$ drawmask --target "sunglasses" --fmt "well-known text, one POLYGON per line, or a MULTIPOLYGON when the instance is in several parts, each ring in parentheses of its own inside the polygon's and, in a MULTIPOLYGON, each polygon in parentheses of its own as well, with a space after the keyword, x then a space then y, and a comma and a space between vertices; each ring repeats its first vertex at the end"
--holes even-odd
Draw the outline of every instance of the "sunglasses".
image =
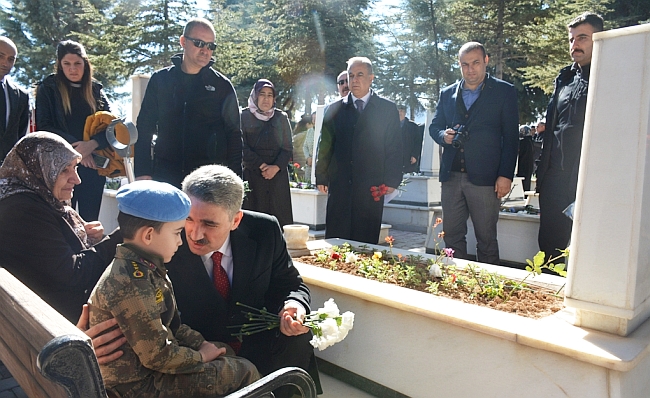
POLYGON ((191 41, 195 47, 196 46, 198 48, 202 48, 207 46, 207 47, 210 51, 214 51, 217 47, 216 43, 212 42, 206 42, 202 40, 192 38, 185 36, 186 39, 191 41))
POLYGON ((348 80, 346 79, 344 80, 340 80, 336 83, 338 83, 338 85, 343 85, 348 83, 348 80))

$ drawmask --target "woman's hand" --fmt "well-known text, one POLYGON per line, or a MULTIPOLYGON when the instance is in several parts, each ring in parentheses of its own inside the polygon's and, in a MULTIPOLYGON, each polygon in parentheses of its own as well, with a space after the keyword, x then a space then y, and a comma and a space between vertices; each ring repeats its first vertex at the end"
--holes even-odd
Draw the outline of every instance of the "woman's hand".
POLYGON ((103 238, 104 230, 103 225, 98 221, 93 221, 91 222, 86 222, 84 225, 85 231, 89 239, 94 242, 99 242, 103 238))
POLYGON ((99 145, 97 141, 93 140, 87 141, 78 141, 72 144, 73 148, 79 152, 82 156, 81 164, 86 167, 90 168, 95 169, 97 168, 94 161, 92 157, 92 153, 99 145))
POLYGON ((123 351, 117 349, 128 341, 123 335, 119 327, 109 332, 107 330, 117 325, 117 320, 114 318, 100 323, 88 329, 89 321, 89 313, 88 304, 83 305, 82 313, 76 326, 88 336, 92 339, 93 347, 99 364, 102 365, 113 361, 123 355, 123 351))
POLYGON ((269 180, 275 177, 275 176, 280 170, 279 166, 275 165, 269 165, 263 170, 262 171, 262 175, 265 179, 269 180))

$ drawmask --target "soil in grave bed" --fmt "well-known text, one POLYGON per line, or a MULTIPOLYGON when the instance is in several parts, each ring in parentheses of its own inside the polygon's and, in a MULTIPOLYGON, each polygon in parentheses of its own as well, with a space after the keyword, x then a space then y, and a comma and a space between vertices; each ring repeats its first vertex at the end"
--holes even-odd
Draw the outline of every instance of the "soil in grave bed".
POLYGON ((517 282, 504 278, 499 280, 497 276, 481 270, 476 265, 473 272, 467 269, 461 269, 454 266, 441 266, 443 277, 433 277, 429 275, 430 261, 421 256, 414 255, 410 256, 392 257, 389 251, 383 251, 380 260, 376 254, 362 252, 357 249, 351 250, 356 256, 355 262, 345 262, 346 249, 335 248, 316 252, 312 255, 298 257, 293 260, 315 266, 413 289, 435 295, 495 309, 535 319, 550 315, 564 308, 563 297, 548 289, 528 283, 513 289, 517 282), (502 296, 485 294, 501 283, 503 287, 502 296), (404 271, 409 266, 408 274, 404 271), (482 279, 477 283, 477 277, 482 279))

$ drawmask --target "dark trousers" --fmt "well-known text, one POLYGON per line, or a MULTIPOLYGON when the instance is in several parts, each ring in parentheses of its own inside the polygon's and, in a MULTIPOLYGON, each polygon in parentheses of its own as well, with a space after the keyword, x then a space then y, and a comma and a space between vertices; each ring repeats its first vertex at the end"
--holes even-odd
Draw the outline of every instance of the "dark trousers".
POLYGON ((451 172, 449 180, 442 183, 441 202, 442 200, 444 238, 445 246, 454 249, 454 257, 467 259, 467 220, 471 215, 477 241, 477 261, 499 265, 499 251, 497 237, 497 224, 499 216, 500 201, 494 191, 494 186, 478 186, 471 183, 466 173, 456 172, 451 172))
POLYGON ((572 220, 562 212, 575 200, 575 193, 576 187, 571 182, 571 176, 569 172, 560 172, 549 169, 544 178, 543 185, 540 189, 539 199, 540 207, 540 227, 538 237, 538 243, 541 251, 544 251, 547 259, 551 256, 556 257, 561 253, 556 249, 564 249, 568 246, 571 235, 572 227, 572 220))
POLYGON ((86 221, 96 221, 98 220, 106 177, 100 176, 96 170, 79 165, 77 170, 82 184, 75 186, 72 201, 72 207, 76 208, 78 204, 78 214, 86 221))
MULTIPOLYGON (((249 360, 255 365, 262 376, 268 375, 274 371, 289 366, 302 368, 308 372, 316 384, 317 390, 321 391, 320 382, 318 376, 318 370, 316 365, 313 346, 309 342, 313 336, 311 332, 297 336, 286 336, 277 328, 272 330, 255 334, 246 338, 238 355, 249 360)), ((274 391, 276 398, 291 397, 296 389, 292 387, 282 387, 281 389, 274 391)))

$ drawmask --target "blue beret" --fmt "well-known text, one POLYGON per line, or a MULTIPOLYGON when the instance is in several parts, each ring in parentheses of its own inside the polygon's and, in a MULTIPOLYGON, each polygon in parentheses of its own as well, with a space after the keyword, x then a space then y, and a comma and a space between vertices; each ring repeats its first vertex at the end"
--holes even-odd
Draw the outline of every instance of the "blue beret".
POLYGON ((153 221, 162 222, 171 222, 185 219, 189 215, 191 204, 189 197, 179 189, 167 183, 150 180, 144 180, 140 181, 135 181, 124 186, 119 189, 116 195, 119 210, 124 213, 133 216, 153 221))

